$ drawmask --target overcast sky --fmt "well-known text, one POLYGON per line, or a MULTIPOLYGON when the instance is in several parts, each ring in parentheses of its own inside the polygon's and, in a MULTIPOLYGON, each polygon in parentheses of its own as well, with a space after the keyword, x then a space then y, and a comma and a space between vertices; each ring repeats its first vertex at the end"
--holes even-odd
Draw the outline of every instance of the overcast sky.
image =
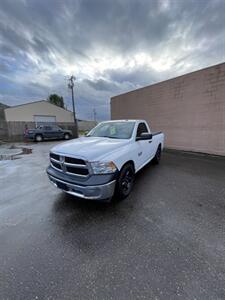
POLYGON ((75 90, 78 118, 93 119, 93 108, 96 108, 98 120, 110 118, 110 97, 131 90, 179 75, 225 61, 225 0, 172 0, 141 0, 137 1, 129 0, 53 0, 0 0, 0 102, 13 105, 47 98, 50 93, 57 93, 63 96, 67 106, 71 108, 70 92, 67 87, 67 81, 68 75, 74 74, 77 78, 75 90))

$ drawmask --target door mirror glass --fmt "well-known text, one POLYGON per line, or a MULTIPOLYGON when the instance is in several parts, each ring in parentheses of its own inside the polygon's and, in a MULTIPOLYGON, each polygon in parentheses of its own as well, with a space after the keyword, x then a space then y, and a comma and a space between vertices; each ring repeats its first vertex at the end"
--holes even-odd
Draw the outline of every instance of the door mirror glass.
POLYGON ((137 137, 136 136, 136 141, 143 140, 151 140, 152 138, 152 134, 145 132, 143 133, 141 133, 141 135, 137 137))

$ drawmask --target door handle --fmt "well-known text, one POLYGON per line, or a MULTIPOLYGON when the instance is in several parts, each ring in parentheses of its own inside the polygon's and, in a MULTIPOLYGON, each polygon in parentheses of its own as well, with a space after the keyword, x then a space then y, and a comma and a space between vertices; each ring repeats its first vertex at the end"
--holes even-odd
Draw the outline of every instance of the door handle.
POLYGON ((152 140, 150 140, 149 143, 152 143, 152 140))

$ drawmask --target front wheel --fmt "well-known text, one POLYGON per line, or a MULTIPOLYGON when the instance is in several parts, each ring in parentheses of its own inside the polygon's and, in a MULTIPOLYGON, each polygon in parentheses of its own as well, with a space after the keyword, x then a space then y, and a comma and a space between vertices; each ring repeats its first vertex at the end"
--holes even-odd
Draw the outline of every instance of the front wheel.
POLYGON ((128 163, 121 169, 119 177, 117 181, 116 192, 116 196, 117 196, 119 200, 125 199, 130 193, 133 187, 135 175, 134 168, 132 164, 130 163, 128 163))
POLYGON ((70 138, 70 134, 66 133, 65 135, 64 133, 64 138, 65 140, 69 140, 70 138))
POLYGON ((43 136, 39 134, 35 136, 35 141, 38 142, 42 142, 43 140, 43 136))

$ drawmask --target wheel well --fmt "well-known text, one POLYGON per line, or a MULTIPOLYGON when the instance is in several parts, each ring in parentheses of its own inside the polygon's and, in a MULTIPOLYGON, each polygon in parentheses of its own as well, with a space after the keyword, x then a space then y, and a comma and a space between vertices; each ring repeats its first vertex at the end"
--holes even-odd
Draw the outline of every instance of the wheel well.
POLYGON ((134 161, 130 160, 125 163, 123 165, 120 170, 122 170, 123 167, 129 163, 132 164, 132 165, 134 169, 135 172, 135 166, 134 161))
POLYGON ((36 133, 35 135, 35 139, 38 135, 39 136, 43 137, 43 134, 41 133, 36 133))
POLYGON ((157 148, 156 151, 155 155, 156 155, 158 150, 159 148, 161 152, 162 147, 161 143, 160 143, 157 148))

